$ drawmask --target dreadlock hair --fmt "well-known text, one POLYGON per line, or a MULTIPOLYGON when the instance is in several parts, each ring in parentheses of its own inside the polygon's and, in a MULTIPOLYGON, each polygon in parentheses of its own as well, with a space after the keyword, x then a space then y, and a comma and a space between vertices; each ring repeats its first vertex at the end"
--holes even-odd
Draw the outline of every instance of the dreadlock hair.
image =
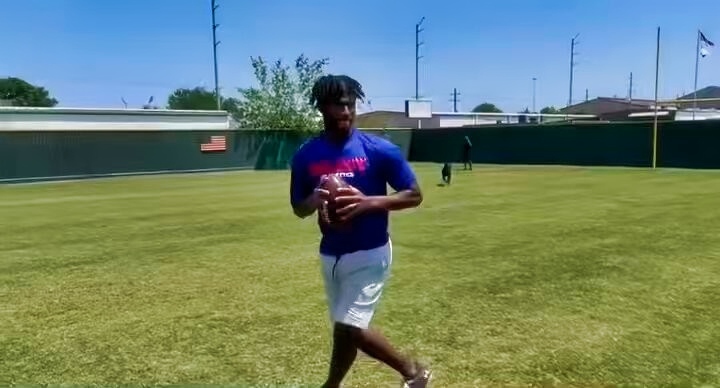
POLYGON ((351 77, 344 75, 326 75, 319 78, 313 86, 310 100, 310 104, 318 108, 327 103, 331 103, 339 101, 341 97, 346 96, 354 97, 357 100, 364 100, 365 95, 359 82, 351 77))

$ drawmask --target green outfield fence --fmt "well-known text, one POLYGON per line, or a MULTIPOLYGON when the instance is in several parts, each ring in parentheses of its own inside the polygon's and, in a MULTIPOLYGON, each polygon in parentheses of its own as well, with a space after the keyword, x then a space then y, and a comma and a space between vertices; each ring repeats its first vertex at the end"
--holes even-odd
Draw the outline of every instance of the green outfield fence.
MULTIPOLYGON (((594 123, 538 125, 508 125, 418 130, 413 131, 409 159, 414 161, 431 162, 460 162, 462 158, 462 147, 464 136, 468 136, 473 144, 472 160, 477 163, 504 164, 553 164, 572 165, 648 167, 652 165, 653 127, 652 122, 629 122, 625 123, 594 123)), ((720 169, 720 120, 702 121, 684 121, 662 122, 658 124, 657 151, 657 166, 669 168, 691 168, 720 169)))
MULTIPOLYGON (((235 169, 286 169, 295 151, 310 134, 284 130, 156 131, 4 131, 0 128, 0 182, 18 182, 38 180, 71 179, 115 175, 202 171, 217 171, 235 169), (212 136, 224 136, 226 147, 224 151, 202 152, 201 144, 208 143, 212 136)), ((473 127, 408 130, 365 130, 384 137, 399 145, 409 160, 420 162, 460 162, 464 135, 473 142, 472 158, 475 163, 509 164, 549 164, 646 167, 651 166, 652 150, 652 123, 626 123, 551 124, 547 125, 498 125, 473 127)), ((720 168, 720 121, 661 122, 658 131, 658 167, 705 168, 720 168)))

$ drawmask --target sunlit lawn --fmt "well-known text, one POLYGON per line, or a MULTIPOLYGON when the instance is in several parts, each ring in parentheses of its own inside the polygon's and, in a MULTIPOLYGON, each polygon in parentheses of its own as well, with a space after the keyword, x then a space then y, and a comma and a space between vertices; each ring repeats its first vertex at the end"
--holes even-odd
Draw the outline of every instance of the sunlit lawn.
MULTIPOLYGON (((438 187, 440 166, 420 165, 426 200, 420 209, 397 214, 393 217, 394 273, 374 321, 403 350, 431 364, 436 372, 434 387, 464 387, 510 385, 635 385, 642 386, 719 384, 720 373, 720 172, 550 167, 476 167, 473 172, 456 171, 452 187, 438 187)), ((325 377, 330 347, 328 322, 316 253, 318 237, 314 221, 294 219, 288 204, 287 172, 241 172, 122 178, 46 184, 0 186, 0 383, 147 384, 216 384, 240 386, 319 386, 325 377)), ((374 361, 363 357, 348 376, 347 387, 399 387, 399 377, 374 361)))

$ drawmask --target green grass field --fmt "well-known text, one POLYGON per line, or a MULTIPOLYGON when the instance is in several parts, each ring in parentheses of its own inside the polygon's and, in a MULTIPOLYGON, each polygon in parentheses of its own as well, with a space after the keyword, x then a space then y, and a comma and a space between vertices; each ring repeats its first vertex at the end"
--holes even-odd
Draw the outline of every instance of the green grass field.
MULTIPOLYGON (((668 386, 720 386, 720 172, 557 167, 478 167, 472 172, 456 171, 452 187, 439 187, 439 166, 419 165, 426 200, 420 209, 393 215, 394 269, 375 321, 399 348, 430 363, 436 371, 434 387, 527 386, 668 386)), ((289 211, 287 172, 242 172, 234 173, 135 177, 72 182, 0 186, 0 383, 143 384, 203 384, 263 387, 320 386, 326 374, 330 348, 329 328, 317 256, 318 236, 314 220, 298 220, 289 211)), ((374 361, 362 356, 348 377, 346 387, 399 387, 399 378, 374 361)))

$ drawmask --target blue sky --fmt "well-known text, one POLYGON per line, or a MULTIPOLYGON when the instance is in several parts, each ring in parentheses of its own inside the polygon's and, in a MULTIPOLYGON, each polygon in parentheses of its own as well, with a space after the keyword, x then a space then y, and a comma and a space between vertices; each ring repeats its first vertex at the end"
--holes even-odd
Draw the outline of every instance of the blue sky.
MULTIPOLYGON (((347 2, 324 0, 218 0, 219 77, 223 94, 236 95, 236 88, 254 85, 250 56, 262 56, 270 60, 282 59, 291 63, 301 52, 313 58, 329 57, 328 72, 349 74, 362 82, 374 109, 402 109, 403 100, 414 95, 414 24, 425 15, 421 38, 420 95, 433 100, 433 111, 451 111, 450 95, 454 87, 460 92, 459 110, 467 110, 484 101, 493 102, 506 111, 516 111, 532 105, 532 77, 537 77, 537 106, 565 106, 568 96, 570 38, 579 33, 574 100, 584 99, 586 87, 590 96, 627 96, 629 72, 634 74, 634 97, 653 98, 656 27, 661 26, 660 98, 670 98, 693 91, 696 33, 699 28, 718 45, 709 57, 701 59, 699 85, 720 84, 720 0, 683 1, 609 0, 482 1, 374 0, 347 2)), ((132 106, 141 106, 151 94, 162 105, 175 87, 213 86, 211 24, 208 0, 4 0, 0 17, 0 76, 16 76, 48 88, 64 107, 122 107, 121 96, 132 106)))

